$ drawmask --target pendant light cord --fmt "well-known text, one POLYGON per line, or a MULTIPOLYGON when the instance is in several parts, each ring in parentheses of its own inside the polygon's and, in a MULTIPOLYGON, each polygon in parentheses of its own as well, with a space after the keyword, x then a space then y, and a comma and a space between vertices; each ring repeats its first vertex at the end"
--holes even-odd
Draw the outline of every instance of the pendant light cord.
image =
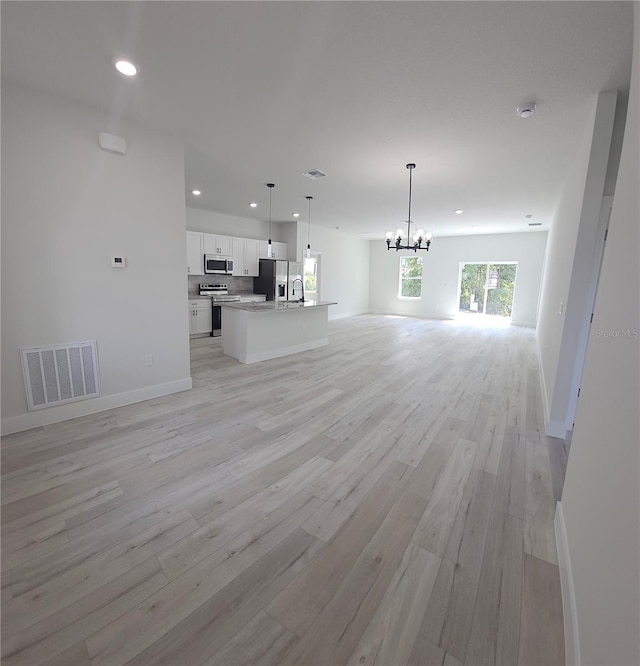
POLYGON ((269 244, 271 244, 272 228, 272 191, 275 186, 273 183, 267 183, 267 187, 269 188, 269 244))
POLYGON ((407 225, 408 223, 407 236, 407 243, 410 238, 411 211, 412 191, 412 174, 413 168, 407 164, 407 168, 409 169, 410 174, 409 197, 408 218, 407 225))

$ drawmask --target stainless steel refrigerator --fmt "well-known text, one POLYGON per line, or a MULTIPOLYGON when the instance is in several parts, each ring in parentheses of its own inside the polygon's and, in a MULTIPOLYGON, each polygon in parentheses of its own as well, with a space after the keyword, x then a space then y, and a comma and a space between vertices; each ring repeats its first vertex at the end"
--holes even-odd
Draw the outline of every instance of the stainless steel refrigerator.
POLYGON ((265 294, 268 300, 299 300, 302 295, 302 285, 300 281, 293 284, 293 280, 302 280, 302 263, 292 262, 284 260, 266 259, 259 259, 259 277, 254 277, 253 292, 259 294, 265 294))

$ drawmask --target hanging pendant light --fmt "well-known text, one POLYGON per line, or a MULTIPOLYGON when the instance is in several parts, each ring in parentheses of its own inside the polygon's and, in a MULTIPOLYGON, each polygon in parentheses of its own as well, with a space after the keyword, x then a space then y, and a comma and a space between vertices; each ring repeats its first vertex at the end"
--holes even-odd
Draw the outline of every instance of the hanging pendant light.
POLYGON ((267 187, 269 188, 269 235, 267 249, 267 257, 272 259, 273 253, 272 242, 271 238, 272 234, 272 191, 276 184, 271 183, 267 183, 267 187))
POLYGON ((409 183, 409 201, 406 238, 405 240, 406 244, 402 245, 403 237, 403 230, 399 227, 395 233, 395 240, 393 242, 394 232, 389 230, 386 234, 386 241, 388 251, 393 246, 396 251, 403 250, 412 250, 416 253, 418 249, 428 251, 432 240, 432 232, 426 232, 422 229, 418 229, 412 239, 411 236, 411 214, 412 192, 412 172, 416 165, 415 163, 410 163, 405 166, 409 171, 410 178, 409 183))
POLYGON ((306 258, 311 258, 310 236, 310 232, 311 210, 311 202, 313 198, 312 196, 305 196, 308 201, 308 241, 306 251, 306 258))

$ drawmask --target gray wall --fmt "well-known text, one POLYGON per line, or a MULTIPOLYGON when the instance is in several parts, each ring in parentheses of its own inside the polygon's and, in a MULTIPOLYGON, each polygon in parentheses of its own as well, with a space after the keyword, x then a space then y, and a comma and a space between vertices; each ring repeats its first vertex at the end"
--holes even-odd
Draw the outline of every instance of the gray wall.
POLYGON ((512 317, 513 324, 535 327, 544 256, 547 238, 547 232, 530 232, 528 233, 463 236, 435 238, 429 253, 424 252, 422 297, 419 301, 398 299, 399 255, 413 255, 413 251, 397 253, 393 250, 388 251, 384 241, 370 241, 371 261, 370 268, 371 312, 405 315, 429 318, 448 319, 455 317, 458 311, 458 281, 461 262, 518 262, 512 317))
MULTIPOLYGON (((638 184, 640 180, 639 156, 640 6, 635 5, 635 36, 632 84, 622 155, 594 314, 561 506, 564 521, 575 594, 575 621, 577 628, 580 663, 587 666, 640 664, 639 634, 640 556, 639 466, 640 344, 640 253, 638 184)), ((569 602, 567 591, 563 589, 564 604, 569 602)))
POLYGON ((29 427, 190 387, 187 299, 183 146, 173 138, 135 125, 116 125, 107 115, 72 102, 3 82, 2 93, 2 414, 4 431, 29 427), (103 397, 27 413, 19 348, 78 342, 97 339, 103 397), (129 143, 125 157, 105 152, 98 148, 98 132, 108 130, 122 135, 129 143), (123 255, 129 263, 125 270, 111 268, 111 255, 123 255), (144 365, 146 354, 153 354, 153 366, 144 365))

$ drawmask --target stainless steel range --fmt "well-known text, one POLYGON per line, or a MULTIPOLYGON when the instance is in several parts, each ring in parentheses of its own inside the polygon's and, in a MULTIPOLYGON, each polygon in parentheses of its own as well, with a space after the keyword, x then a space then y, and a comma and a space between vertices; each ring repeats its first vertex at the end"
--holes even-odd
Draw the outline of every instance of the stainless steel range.
POLYGON ((210 296, 212 303, 212 330, 210 336, 215 337, 220 336, 222 331, 222 317, 221 313, 222 307, 216 303, 225 302, 236 302, 241 300, 239 295, 232 295, 228 293, 228 284, 200 284, 200 288, 199 292, 200 296, 210 296))

